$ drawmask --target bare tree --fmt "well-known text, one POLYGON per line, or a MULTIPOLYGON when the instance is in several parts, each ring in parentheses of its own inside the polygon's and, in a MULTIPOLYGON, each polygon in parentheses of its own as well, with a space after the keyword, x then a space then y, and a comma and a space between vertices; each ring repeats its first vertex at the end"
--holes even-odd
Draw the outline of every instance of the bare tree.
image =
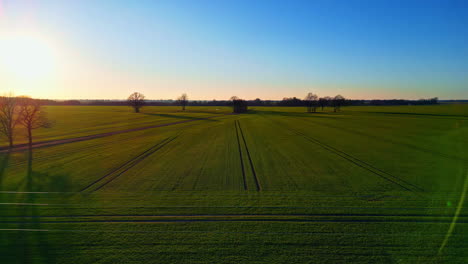
POLYGON ((39 100, 37 100, 27 97, 18 98, 19 102, 19 109, 18 120, 21 125, 25 127, 27 131, 28 141, 29 145, 32 146, 32 130, 40 128, 46 128, 52 126, 52 122, 49 121, 45 113, 39 100))
POLYGON ((177 101, 180 106, 182 106, 182 109, 184 112, 188 103, 188 97, 186 93, 184 93, 179 97, 178 97, 177 101))
POLYGON ((307 110, 310 114, 312 112, 316 112, 318 96, 317 95, 310 92, 309 92, 304 99, 305 104, 306 104, 307 110))
POLYGON ((345 103, 345 99, 344 97, 340 95, 337 95, 333 98, 332 103, 333 101, 334 112, 336 112, 340 111, 341 106, 345 103))
POLYGON ((18 116, 18 102, 17 98, 11 95, 6 96, 0 96, 0 133, 4 135, 8 140, 10 148, 13 147, 15 128, 19 121, 18 116))
POLYGON ((145 96, 142 94, 137 92, 133 92, 128 98, 127 101, 128 105, 132 107, 134 109, 135 113, 139 113, 141 108, 144 106, 145 102, 145 96))

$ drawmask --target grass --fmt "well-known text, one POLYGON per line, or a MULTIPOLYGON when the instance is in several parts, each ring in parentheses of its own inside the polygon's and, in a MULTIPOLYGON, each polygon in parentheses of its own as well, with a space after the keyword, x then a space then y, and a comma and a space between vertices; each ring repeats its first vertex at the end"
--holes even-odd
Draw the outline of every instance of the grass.
MULTIPOLYGON (((116 131, 148 126, 193 119, 214 116, 229 113, 229 108, 225 107, 198 107, 181 112, 180 107, 155 107, 151 106, 142 108, 142 114, 133 113, 131 108, 119 106, 115 107, 83 106, 48 106, 43 108, 54 124, 52 128, 42 128, 34 131, 34 141, 40 141, 62 139, 116 131)), ((16 144, 26 143, 27 139, 24 129, 18 127, 15 140, 16 144)), ((0 146, 7 146, 6 142, 1 142, 0 146)))
POLYGON ((66 138, 184 120, 210 116, 214 118, 120 134, 89 140, 35 149, 32 154, 27 152, 0 153, 0 252, 7 263, 142 263, 286 263, 464 263, 466 259, 468 212, 462 207, 452 235, 439 256, 438 252, 452 221, 468 171, 468 105, 439 105, 434 106, 370 107, 344 107, 342 112, 334 113, 328 110, 313 114, 304 113, 304 108, 256 107, 244 115, 222 115, 229 112, 228 108, 193 107, 185 113, 171 107, 147 107, 143 114, 134 114, 124 107, 56 107, 48 109, 57 122, 53 129, 38 131, 38 139, 66 138))

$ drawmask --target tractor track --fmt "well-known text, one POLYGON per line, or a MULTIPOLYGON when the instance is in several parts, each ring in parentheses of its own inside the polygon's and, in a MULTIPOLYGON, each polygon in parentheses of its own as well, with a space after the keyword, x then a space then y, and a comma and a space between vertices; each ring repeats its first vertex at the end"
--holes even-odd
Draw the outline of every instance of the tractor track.
POLYGON ((297 134, 303 137, 309 141, 315 143, 339 156, 360 167, 382 178, 395 184, 408 191, 415 192, 420 191, 418 192, 423 192, 423 189, 415 185, 397 177, 383 171, 369 164, 346 153, 328 145, 317 140, 303 133, 298 131, 293 131, 297 134))
POLYGON ((103 176, 93 182, 81 190, 80 192, 84 192, 93 189, 92 191, 96 191, 100 189, 105 186, 142 161, 146 158, 176 139, 180 135, 175 135, 177 136, 167 138, 159 142, 130 160, 103 176), (104 182, 96 188, 94 188, 100 182, 104 182))
POLYGON ((140 131, 149 129, 169 126, 197 121, 200 121, 220 117, 220 115, 212 116, 187 120, 168 123, 149 126, 135 128, 116 131, 109 132, 78 137, 73 138, 53 140, 43 141, 33 143, 32 148, 27 144, 22 144, 16 145, 12 148, 4 147, 0 147, 0 153, 16 152, 23 151, 27 151, 31 149, 41 148, 46 147, 60 145, 70 143, 78 142, 100 138, 105 137, 126 133, 140 131))
MULTIPOLYGON (((426 191, 422 188, 402 179, 388 173, 378 168, 347 153, 335 148, 301 132, 291 128, 287 128, 292 132, 302 137, 310 142, 314 143, 331 152, 350 162, 351 163, 368 171, 375 175, 376 175, 406 190, 421 196, 421 192, 425 192, 426 191)), ((277 124, 279 121, 271 121, 277 124)))
POLYGON ((237 120, 234 121, 234 126, 235 126, 237 142, 240 159, 242 173, 243 183, 244 190, 248 190, 246 178, 244 165, 243 160, 242 150, 241 147, 239 134, 237 124, 237 120))
MULTIPOLYGON (((231 214, 139 214, 98 214, 94 215, 90 214, 77 215, 57 215, 59 216, 50 215, 38 216, 40 215, 26 216, 2 216, 3 219, 8 218, 33 218, 31 219, 40 218, 44 219, 47 218, 115 218, 119 217, 124 218, 173 218, 207 218, 211 217, 215 218, 226 217, 268 217, 272 218, 277 217, 347 217, 410 217, 433 218, 452 218, 452 214, 445 214, 439 213, 435 214, 415 213, 294 213, 286 214, 264 213, 254 214, 256 213, 233 213, 231 214)), ((462 214, 458 217, 468 218, 468 214, 462 214)))
POLYGON ((362 132, 349 128, 336 126, 313 120, 308 119, 305 121, 315 124, 327 127, 334 129, 345 131, 359 136, 370 138, 381 141, 389 143, 395 145, 403 146, 420 152, 429 153, 433 155, 442 157, 447 159, 460 161, 464 162, 468 162, 468 159, 454 155, 443 153, 439 151, 432 150, 411 144, 390 139, 386 138, 379 137, 362 132))
POLYGON ((255 183, 256 191, 261 191, 261 186, 255 170, 248 146, 242 129, 240 123, 241 122, 237 120, 234 122, 236 122, 238 129, 240 132, 242 140, 244 144, 249 162, 255 183))
MULTIPOLYGON (((390 218, 386 216, 376 217, 367 217, 343 216, 339 217, 315 216, 305 217, 295 216, 289 216, 276 218, 265 215, 229 216, 220 215, 213 217, 190 217, 190 216, 149 218, 145 219, 87 219, 65 220, 48 220, 36 219, 28 221, 22 220, 24 221, 0 221, 0 224, 72 224, 95 223, 133 223, 137 224, 154 223, 182 223, 205 222, 258 222, 262 223, 269 222, 291 222, 314 223, 381 223, 385 224, 394 223, 417 223, 440 224, 444 224, 451 223, 451 217, 445 217, 443 219, 435 217, 399 218, 390 218)), ((468 224, 468 220, 458 220, 458 224, 468 224)))

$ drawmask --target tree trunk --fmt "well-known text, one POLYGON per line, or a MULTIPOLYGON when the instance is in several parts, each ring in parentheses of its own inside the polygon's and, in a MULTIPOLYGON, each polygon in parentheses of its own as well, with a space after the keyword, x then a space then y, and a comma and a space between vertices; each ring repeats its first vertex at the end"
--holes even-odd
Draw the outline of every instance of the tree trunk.
POLYGON ((13 146, 13 136, 11 135, 9 135, 9 147, 12 148, 13 146))
POLYGON ((135 107, 135 113, 139 113, 140 112, 138 107, 135 107))

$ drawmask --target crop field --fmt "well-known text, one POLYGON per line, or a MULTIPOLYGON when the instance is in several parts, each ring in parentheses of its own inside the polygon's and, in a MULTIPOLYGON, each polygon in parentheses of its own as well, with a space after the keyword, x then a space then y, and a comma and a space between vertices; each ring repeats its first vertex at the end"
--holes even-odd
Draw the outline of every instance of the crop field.
POLYGON ((126 107, 56 106, 45 109, 55 125, 51 128, 42 128, 35 131, 36 146, 31 150, 21 146, 26 138, 17 138, 18 147, 8 152, 5 140, 0 143, 0 262, 35 263, 345 263, 468 263, 468 199, 464 198, 468 190, 468 104, 445 104, 430 106, 343 107, 337 114, 328 108, 314 113, 305 113, 305 108, 287 107, 251 107, 246 114, 231 114, 231 109, 222 107, 189 107, 185 112, 176 107, 145 107, 138 115, 126 107))

